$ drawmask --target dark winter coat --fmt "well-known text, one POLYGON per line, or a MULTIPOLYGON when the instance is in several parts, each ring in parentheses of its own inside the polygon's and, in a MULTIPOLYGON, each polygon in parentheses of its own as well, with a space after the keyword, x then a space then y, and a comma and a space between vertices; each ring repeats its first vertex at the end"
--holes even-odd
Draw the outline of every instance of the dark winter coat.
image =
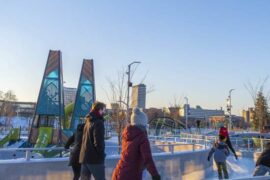
POLYGON ((235 156, 236 153, 234 149, 230 140, 229 135, 226 140, 226 143, 231 151, 232 151, 232 152, 235 156))
POLYGON ((146 168, 152 176, 159 176, 158 172, 157 171, 153 160, 152 157, 150 146, 146 132, 135 126, 129 126, 124 129, 124 130, 122 134, 122 148, 121 157, 113 173, 112 179, 115 180, 141 180, 143 171, 146 168))
POLYGON ((104 121, 103 117, 98 114, 99 113, 91 112, 86 119, 83 135, 82 145, 80 153, 80 163, 83 164, 104 164, 105 155, 105 151, 104 128, 104 121))
POLYGON ((86 124, 79 124, 77 127, 76 131, 68 140, 65 146, 66 149, 69 149, 72 144, 74 144, 71 149, 70 153, 70 157, 69 164, 70 166, 74 166, 79 165, 79 160, 80 152, 82 141, 83 132, 84 126, 86 124))
POLYGON ((214 153, 214 158, 215 162, 226 162, 227 156, 229 156, 229 150, 227 144, 224 142, 220 142, 216 143, 209 153, 208 158, 209 160, 214 153))
POLYGON ((270 147, 269 147, 265 149, 261 154, 257 160, 256 165, 256 166, 261 165, 262 165, 266 166, 270 168, 270 147))

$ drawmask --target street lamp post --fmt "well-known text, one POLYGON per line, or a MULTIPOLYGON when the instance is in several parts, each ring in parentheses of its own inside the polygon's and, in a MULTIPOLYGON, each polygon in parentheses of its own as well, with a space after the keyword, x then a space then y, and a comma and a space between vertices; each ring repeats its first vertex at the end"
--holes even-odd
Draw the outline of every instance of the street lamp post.
POLYGON ((236 90, 234 89, 230 89, 229 91, 229 95, 227 101, 227 110, 229 114, 229 128, 231 131, 232 127, 232 121, 231 110, 232 106, 231 99, 231 95, 232 91, 236 90))
POLYGON ((126 110, 127 114, 127 122, 129 118, 129 88, 132 87, 132 84, 130 80, 130 71, 131 67, 133 64, 137 64, 142 63, 138 61, 134 61, 128 65, 128 71, 125 73, 128 75, 127 90, 127 103, 126 104, 127 108, 127 112, 126 110))
POLYGON ((185 97, 186 102, 185 111, 186 112, 185 115, 185 119, 186 131, 188 128, 188 99, 189 98, 185 97))

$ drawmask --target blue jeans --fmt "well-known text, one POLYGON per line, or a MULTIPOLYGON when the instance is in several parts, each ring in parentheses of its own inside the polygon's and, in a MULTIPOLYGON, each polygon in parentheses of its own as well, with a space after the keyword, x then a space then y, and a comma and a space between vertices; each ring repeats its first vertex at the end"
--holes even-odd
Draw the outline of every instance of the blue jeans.
POLYGON ((262 165, 258 165, 258 167, 257 165, 253 174, 253 176, 264 176, 267 172, 270 173, 270 168, 266 166, 262 165))
POLYGON ((91 179, 91 175, 93 175, 94 179, 97 180, 105 180, 105 168, 104 164, 82 164, 81 171, 81 180, 89 180, 91 179))

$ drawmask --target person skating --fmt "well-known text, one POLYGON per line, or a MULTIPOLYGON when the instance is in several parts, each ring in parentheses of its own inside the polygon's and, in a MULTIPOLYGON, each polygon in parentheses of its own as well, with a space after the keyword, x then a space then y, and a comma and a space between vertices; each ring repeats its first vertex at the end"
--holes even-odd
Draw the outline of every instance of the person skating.
POLYGON ((267 143, 265 150, 263 151, 257 160, 256 165, 255 172, 254 170, 253 176, 264 176, 267 172, 270 173, 270 143, 267 143))
POLYGON ((238 160, 238 157, 234 149, 230 140, 229 134, 227 128, 223 126, 222 126, 219 131, 219 135, 224 136, 226 139, 226 144, 227 144, 229 148, 232 152, 234 155, 236 160, 238 160))
POLYGON ((219 141, 215 143, 210 152, 209 153, 207 160, 210 161, 212 155, 214 154, 214 160, 218 169, 218 175, 219 179, 223 179, 223 174, 224 176, 224 178, 227 179, 229 178, 227 170, 226 161, 226 160, 229 155, 229 150, 227 144, 224 142, 226 142, 226 138, 224 136, 220 135, 219 136, 219 141))
POLYGON ((80 157, 79 161, 82 165, 81 170, 81 180, 87 180, 91 179, 92 174, 95 179, 96 180, 105 180, 105 168, 104 164, 105 156, 105 147, 104 132, 105 134, 104 125, 104 121, 103 114, 104 116, 106 105, 100 102, 95 102, 97 103, 94 103, 91 111, 87 117, 86 120, 83 133, 82 145, 80 153, 80 157))
POLYGON ((147 135, 146 128, 148 121, 147 117, 139 108, 134 108, 131 117, 131 125, 127 126, 123 131, 122 136, 122 148, 121 157, 117 164, 116 168, 115 168, 112 176, 112 180, 142 180, 143 170, 146 168, 151 175, 153 180, 160 180, 160 176, 158 173, 152 157, 149 141, 147 135))
POLYGON ((79 162, 80 151, 81 149, 82 140, 84 125, 84 123, 78 125, 75 133, 70 137, 65 145, 65 148, 68 150, 73 143, 72 149, 71 147, 70 153, 69 166, 72 166, 73 171, 74 175, 73 180, 78 180, 80 177, 81 169, 81 165, 79 162))

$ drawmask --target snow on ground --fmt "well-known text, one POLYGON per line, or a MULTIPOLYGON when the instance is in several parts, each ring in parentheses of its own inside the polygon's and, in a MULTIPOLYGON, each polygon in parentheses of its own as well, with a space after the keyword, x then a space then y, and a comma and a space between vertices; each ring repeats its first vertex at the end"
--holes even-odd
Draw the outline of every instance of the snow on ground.
POLYGON ((27 140, 20 140, 8 146, 7 148, 17 148, 23 145, 26 141, 27 140))
POLYGON ((29 124, 29 120, 30 120, 29 118, 21 117, 14 117, 13 119, 12 117, 12 122, 11 122, 13 127, 16 128, 20 128, 18 127, 24 128, 28 128, 29 124))
POLYGON ((0 161, 5 160, 9 160, 13 159, 24 158, 25 156, 25 152, 21 151, 1 151, 0 154, 0 161))
MULTIPOLYGON (((25 117, 15 116, 16 117, 12 117, 11 120, 11 125, 15 128, 20 128, 18 127, 24 128, 28 128, 29 124, 29 120, 31 119, 25 117)), ((5 122, 7 118, 5 117, 0 117, 0 122, 1 124, 5 124, 5 122)))

